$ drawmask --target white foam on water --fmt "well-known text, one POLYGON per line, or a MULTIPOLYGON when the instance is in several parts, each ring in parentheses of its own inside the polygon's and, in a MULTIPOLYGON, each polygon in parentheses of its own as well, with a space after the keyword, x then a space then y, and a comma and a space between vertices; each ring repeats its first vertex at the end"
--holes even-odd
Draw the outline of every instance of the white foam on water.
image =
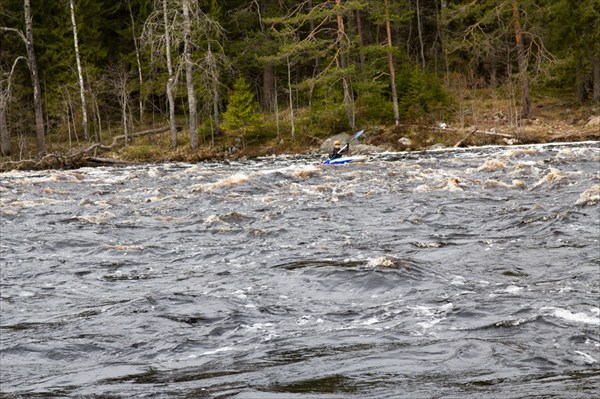
POLYGON ((360 324, 365 325, 372 325, 376 324, 380 322, 378 318, 374 317, 372 317, 367 320, 364 321, 360 324))
POLYGON ((600 325, 600 317, 596 311, 596 316, 590 316, 582 312, 574 313, 569 310, 560 308, 550 307, 544 307, 539 310, 544 314, 546 314, 571 322, 581 323, 583 324, 600 325))
POLYGON ((576 354, 581 355, 584 359, 585 363, 591 364, 596 363, 598 363, 598 360, 592 356, 584 352, 580 351, 575 351, 576 354))
POLYGON ((457 286, 465 285, 466 283, 466 279, 462 276, 454 275, 450 283, 452 285, 459 285, 457 286))
POLYGON ((514 285, 510 285, 504 289, 504 292, 512 294, 515 294, 520 292, 525 288, 523 287, 516 286, 514 285))
MULTIPOLYGON (((235 350, 235 349, 236 348, 227 346, 225 347, 219 348, 201 353, 199 356, 204 356, 211 355, 223 352, 227 352, 235 350)), ((198 355, 192 354, 187 357, 189 358, 194 358, 198 357, 198 355)))

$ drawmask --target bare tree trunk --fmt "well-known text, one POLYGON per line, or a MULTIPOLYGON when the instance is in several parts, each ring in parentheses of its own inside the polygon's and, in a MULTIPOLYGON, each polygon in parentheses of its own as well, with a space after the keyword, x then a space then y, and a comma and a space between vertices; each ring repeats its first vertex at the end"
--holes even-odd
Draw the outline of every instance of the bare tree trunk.
POLYGON ((73 104, 71 99, 69 90, 65 88, 65 91, 67 95, 68 104, 70 115, 70 121, 72 121, 72 124, 73 132, 75 136, 77 143, 79 143, 79 139, 77 131, 75 117, 75 113, 73 109, 73 104))
POLYGON ((396 127, 399 126, 399 112, 398 101, 395 78, 395 71, 393 62, 392 49, 392 42, 390 21, 389 17, 389 13, 388 0, 385 0, 385 11, 386 27, 387 35, 388 57, 388 61, 390 76, 390 80, 392 92, 393 108, 395 124, 396 127))
POLYGON ((575 77, 576 83, 576 97, 579 102, 585 102, 585 75, 583 63, 581 55, 575 55, 577 56, 575 77))
MULTIPOLYGON (((317 75, 318 75, 319 69, 320 58, 318 54, 318 52, 314 59, 313 77, 317 75)), ((309 26, 310 32, 314 32, 315 28, 314 21, 311 17, 309 20, 309 26)), ((313 5, 312 0, 308 0, 307 3, 307 7, 309 11, 309 12, 313 10, 313 5)))
POLYGON ((443 21, 444 10, 447 6, 446 0, 440 0, 440 8, 437 13, 438 19, 438 30, 440 38, 444 60, 445 77, 446 85, 448 85, 448 81, 450 73, 449 67, 448 46, 448 41, 444 32, 441 28, 443 21))
POLYGON ((593 94, 592 98, 594 102, 600 102, 600 58, 595 58, 593 61, 593 94))
POLYGON ((84 134, 84 138, 89 141, 89 131, 86 100, 85 93, 85 89, 82 71, 78 41, 77 27, 75 17, 75 13, 73 0, 69 0, 70 6, 71 18, 73 34, 75 52, 77 68, 80 90, 81 104, 84 134))
POLYGON ((132 33, 136 55, 137 66, 138 68, 139 90, 139 118, 140 124, 143 124, 144 108, 144 96, 143 77, 141 64, 140 57, 140 53, 136 35, 135 26, 135 22, 132 11, 131 4, 130 0, 127 1, 132 25, 132 33))
POLYGON ((219 72, 216 60, 212 53, 211 46, 210 37, 207 31, 207 40, 208 46, 206 55, 208 72, 212 84, 213 104, 213 115, 215 124, 215 128, 216 132, 221 133, 219 111, 219 103, 220 99, 218 87, 219 87, 219 72))
POLYGON ((365 78, 366 76, 366 58, 364 53, 362 50, 364 43, 362 29, 361 10, 356 10, 355 13, 356 19, 357 31, 359 42, 359 57, 362 77, 365 78))
MULTIPOLYGON (((338 37, 337 37, 339 49, 338 62, 339 68, 343 71, 342 75, 344 98, 343 102, 346 115, 351 129, 355 129, 355 124, 352 100, 350 79, 345 70, 347 64, 346 59, 347 46, 345 44, 345 33, 342 13, 337 12, 337 15, 338 37)), ((341 0, 336 0, 336 6, 341 7, 341 0)))
POLYGON ((171 51, 170 32, 169 28, 168 7, 168 0, 162 0, 163 10, 163 17, 165 32, 165 48, 167 63, 168 77, 166 85, 166 91, 168 100, 169 114, 169 123, 171 134, 171 144, 173 148, 177 147, 178 143, 177 130, 175 116, 175 102, 173 93, 175 81, 172 62, 171 51))
POLYGON ((273 110, 273 100, 274 94, 273 90, 274 84, 274 72, 272 63, 265 63, 263 67, 263 105, 264 109, 269 111, 273 110))
POLYGON ((422 32, 421 13, 419 1, 420 0, 416 0, 416 12, 417 20, 418 36, 420 44, 420 52, 422 64, 422 69, 425 70, 426 63, 425 65, 424 45, 422 32))
POLYGON ((17 63, 21 60, 27 62, 26 58, 22 56, 18 56, 14 61, 6 81, 7 86, 5 90, 3 87, 4 81, 0 79, 0 154, 7 156, 11 154, 10 141, 10 134, 7 123, 6 114, 10 102, 11 92, 11 85, 12 79, 17 63))
POLYGON ((26 34, 26 46, 28 58, 28 62, 34 93, 34 102, 36 126, 36 130, 38 146, 38 151, 41 155, 46 153, 45 138, 45 130, 42 106, 40 83, 39 80, 33 41, 32 18, 31 13, 30 0, 24 0, 24 11, 26 34))
POLYGON ((190 8, 189 0, 182 0, 183 14, 184 36, 184 60, 186 72, 186 82, 188 98, 189 116, 189 124, 191 144, 191 148, 194 149, 198 148, 197 112, 196 98, 194 90, 191 50, 191 31, 190 8))
POLYGON ((277 138, 281 137, 280 136, 279 117, 278 101, 277 88, 277 80, 275 77, 274 82, 274 102, 275 122, 276 126, 277 138))
POLYGON ((287 63, 288 79, 289 101, 290 112, 291 128, 291 135, 292 141, 295 141, 295 129, 294 116, 293 99, 293 95, 291 81, 291 69, 289 57, 286 57, 287 63))
POLYGON ((0 80, 0 151, 1 155, 6 156, 10 155, 10 139, 6 117, 6 109, 8 105, 9 94, 7 89, 6 92, 3 87, 3 82, 4 81, 0 80))
POLYGON ((518 1, 516 0, 512 0, 512 8, 514 23, 515 37, 518 55, 518 61, 519 73, 521 88, 521 118, 528 118, 531 110, 531 101, 528 81, 527 66, 527 58, 523 43, 521 25, 520 21, 518 1))
POLYGON ((129 141, 129 119, 128 112, 129 96, 130 96, 128 88, 129 84, 129 73, 124 65, 110 67, 108 78, 110 82, 110 86, 114 89, 114 93, 118 98, 121 109, 121 120, 125 145, 127 145, 129 141))
POLYGON ((488 58, 490 66, 490 86, 495 89, 496 89, 498 85, 497 72, 497 64, 496 55, 493 49, 492 51, 488 56, 488 58))
POLYGON ((217 133, 221 132, 220 124, 219 109, 219 104, 220 98, 218 88, 218 81, 214 80, 213 83, 213 112, 215 123, 215 129, 217 133))

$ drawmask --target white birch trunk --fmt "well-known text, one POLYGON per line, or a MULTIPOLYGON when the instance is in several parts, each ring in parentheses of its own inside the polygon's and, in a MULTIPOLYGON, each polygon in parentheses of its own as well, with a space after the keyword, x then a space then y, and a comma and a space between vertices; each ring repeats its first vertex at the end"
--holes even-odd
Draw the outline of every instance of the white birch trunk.
POLYGON ((171 134, 171 144, 173 148, 177 147, 178 141, 175 114, 175 108, 174 95, 173 93, 175 81, 171 53, 171 43, 170 38, 171 34, 169 26, 168 9, 168 0, 162 0, 163 10, 163 17, 165 32, 165 48, 167 64, 168 76, 166 87, 166 92, 168 100, 169 114, 169 122, 171 134))
POLYGON ((194 149, 198 148, 197 114, 196 98, 194 90, 191 50, 192 44, 191 39, 190 5, 189 0, 182 0, 183 14, 184 42, 184 59, 186 74, 186 82, 188 98, 189 116, 189 124, 191 144, 191 148, 194 149))
POLYGON ((128 0, 128 5, 132 26, 132 33, 136 55, 137 66, 138 68, 139 90, 139 118, 140 124, 143 124, 144 108, 143 77, 141 64, 140 57, 140 53, 136 35, 135 28, 135 21, 132 13, 131 4, 130 0, 128 0))
POLYGON ((1 155, 6 156, 10 155, 10 139, 9 135, 7 122, 6 117, 6 110, 8 103, 9 95, 7 90, 5 91, 3 87, 3 81, 0 80, 0 151, 1 155))
POLYGON ((69 0, 70 9, 74 43, 75 52, 77 68, 78 78, 80 89, 81 104, 82 114, 82 121, 84 132, 84 136, 85 140, 89 140, 89 132, 87 110, 86 100, 85 93, 85 88, 83 78, 80 55, 78 41, 77 26, 75 16, 74 4, 73 0, 69 0))

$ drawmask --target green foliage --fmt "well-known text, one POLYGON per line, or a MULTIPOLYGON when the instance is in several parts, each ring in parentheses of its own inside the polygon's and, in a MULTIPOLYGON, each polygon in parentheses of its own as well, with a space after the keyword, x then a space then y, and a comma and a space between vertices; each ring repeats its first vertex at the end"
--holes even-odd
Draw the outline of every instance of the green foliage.
POLYGON ((367 93, 356 100, 356 112, 357 120, 362 122, 364 124, 384 124, 394 120, 393 109, 393 104, 389 99, 378 93, 367 93))
MULTIPOLYGON (((262 142, 288 136, 291 128, 289 96, 291 90, 297 138, 304 134, 319 137, 348 130, 348 118, 345 112, 342 79, 348 77, 357 125, 393 123, 384 4, 381 0, 345 0, 337 7, 334 1, 311 1, 191 0, 195 15, 192 35, 195 87, 200 115, 212 115, 214 102, 222 106, 222 94, 233 85, 222 127, 248 142, 262 142), (337 13, 342 14, 345 31, 338 42, 337 13), (257 99, 270 111, 258 118, 257 99), (273 124, 275 97, 278 105, 279 125, 273 124), (234 69, 249 80, 235 82, 234 69)), ((447 74, 446 80, 458 75, 466 91, 491 83, 500 88, 511 82, 518 70, 511 3, 488 0, 421 1, 418 6, 422 26, 417 26, 415 0, 389 0, 389 12, 401 118, 440 117, 453 109, 452 100, 437 74, 447 74), (426 61, 421 60, 421 41, 426 61)), ((88 116, 93 130, 115 125, 121 116, 110 85, 109 65, 124 64, 132 75, 129 90, 133 129, 137 128, 139 98, 144 98, 145 120, 159 126, 167 121, 165 42, 161 0, 75 0, 79 39, 88 102, 88 116), (144 86, 139 88, 134 37, 138 38, 144 86), (144 28, 157 34, 143 44, 140 36, 144 28)), ((547 88, 586 90, 587 99, 593 85, 592 64, 600 55, 600 31, 598 27, 598 0, 519 0, 533 97, 547 88)), ((69 6, 66 0, 32 1, 34 41, 44 104, 44 114, 50 136, 70 122, 79 132, 82 121, 69 6)), ((34 131, 31 78, 25 62, 19 62, 13 76, 7 112, 10 133, 13 139, 23 132, 34 131)), ((0 32, 0 80, 5 80, 15 59, 26 56, 24 44, 13 29, 24 30, 22 0, 0 0, 0 25, 10 30, 0 32)), ((181 2, 168 0, 174 67, 179 68, 181 59, 181 2)), ((184 125, 187 108, 183 74, 179 69, 175 96, 177 119, 184 125)), ((515 93, 496 91, 498 96, 509 97, 515 93)))
POLYGON ((337 103, 323 104, 312 107, 309 112, 307 121, 311 131, 316 135, 323 134, 321 135, 335 134, 347 131, 348 125, 343 106, 341 102, 337 103))
POLYGON ((153 159, 157 159, 160 154, 160 148, 155 145, 147 144, 132 144, 125 147, 121 150, 122 156, 126 159, 138 161, 152 161, 153 159))
POLYGON ((396 81, 400 116, 404 118, 415 118, 423 115, 436 114, 442 114, 453 105, 452 99, 444 87, 439 78, 432 74, 424 72, 416 68, 404 68, 398 73, 396 81))
POLYGON ((258 108, 249 84, 244 77, 239 77, 234 84, 233 90, 229 96, 229 101, 226 112, 223 115, 224 120, 222 127, 227 131, 238 132, 244 135, 255 130, 259 127, 259 120, 257 110, 258 108))

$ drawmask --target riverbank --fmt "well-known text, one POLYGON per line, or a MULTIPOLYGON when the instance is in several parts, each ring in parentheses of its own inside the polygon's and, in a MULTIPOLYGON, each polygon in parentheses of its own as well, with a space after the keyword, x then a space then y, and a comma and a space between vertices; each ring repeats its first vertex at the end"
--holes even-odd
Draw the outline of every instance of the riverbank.
MULTIPOLYGON (((487 145, 507 145, 600 140, 600 104, 580 104, 569 100, 553 98, 537 99, 534 103, 530 119, 519 119, 509 101, 488 98, 471 100, 462 104, 448 121, 425 119, 412 121, 399 126, 389 125, 361 126, 355 130, 365 129, 365 133, 352 147, 353 153, 363 153, 387 151, 421 151, 434 148, 476 146, 487 145)), ((189 145, 189 135, 183 130, 179 135, 180 145, 176 148, 171 148, 169 131, 160 127, 152 126, 129 139, 127 145, 117 136, 113 136, 111 145, 85 142, 73 143, 65 138, 55 137, 50 140, 48 154, 41 158, 36 156, 34 140, 21 139, 18 153, 10 157, 0 157, 0 170, 25 169, 75 168, 85 166, 137 163, 192 162, 220 159, 239 159, 290 154, 327 154, 333 137, 341 137, 324 132, 312 134, 297 133, 293 141, 288 132, 282 132, 278 137, 256 142, 246 142, 239 137, 227 134, 203 140, 198 149, 192 150, 189 145)), ((355 132, 347 132, 345 137, 351 137, 355 132)))

